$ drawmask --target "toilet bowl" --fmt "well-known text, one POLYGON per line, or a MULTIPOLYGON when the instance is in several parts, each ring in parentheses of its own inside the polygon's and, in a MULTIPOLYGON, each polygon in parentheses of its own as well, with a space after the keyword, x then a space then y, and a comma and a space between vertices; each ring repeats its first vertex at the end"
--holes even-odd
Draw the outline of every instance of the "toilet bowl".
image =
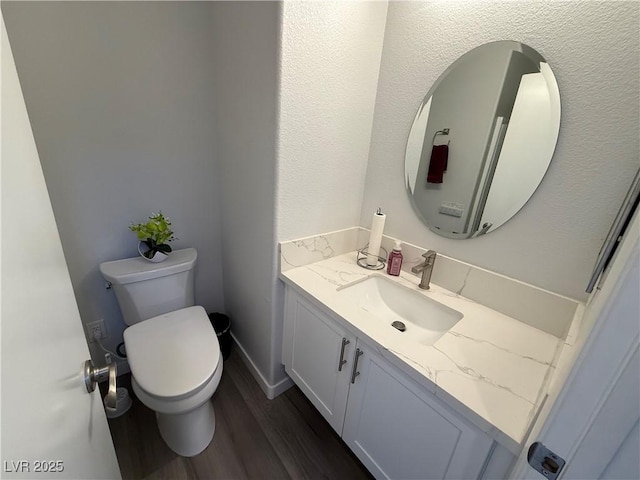
POLYGON ((133 391, 140 401, 155 412, 160 433, 166 444, 177 454, 187 457, 197 455, 209 445, 215 432, 215 417, 211 398, 219 384, 223 369, 223 361, 217 337, 206 312, 201 306, 194 306, 193 283, 193 269, 197 255, 193 248, 175 251, 163 264, 151 264, 139 258, 134 258, 102 263, 99 268, 103 276, 114 289, 127 326, 123 335, 132 376, 133 391))
POLYGON ((123 334, 132 376, 132 388, 140 401, 155 412, 160 432, 167 445, 178 454, 186 457, 196 455, 206 448, 212 439, 215 429, 215 414, 210 400, 220 381, 223 369, 223 361, 215 333, 204 309, 198 305, 158 316, 128 327, 123 334))
POLYGON ((182 456, 189 457, 199 454, 210 444, 215 432, 215 414, 210 400, 218 385, 222 374, 222 356, 216 371, 204 388, 183 398, 177 400, 169 398, 157 397, 143 390, 132 375, 132 387, 138 399, 149 408, 155 411, 160 434, 167 445, 175 452, 182 456))

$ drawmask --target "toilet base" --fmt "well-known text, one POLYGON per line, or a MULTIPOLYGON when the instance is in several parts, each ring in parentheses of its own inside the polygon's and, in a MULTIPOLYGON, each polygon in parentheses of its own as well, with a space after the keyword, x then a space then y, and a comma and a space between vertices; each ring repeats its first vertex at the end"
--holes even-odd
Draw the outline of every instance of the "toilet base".
POLYGON ((196 392, 177 399, 154 397, 141 388, 133 374, 131 378, 132 388, 139 400, 145 405, 156 412, 157 423, 162 437, 167 445, 176 453, 184 457, 194 456, 200 453, 208 446, 212 439, 215 431, 215 417, 211 399, 219 384, 223 369, 223 360, 220 353, 218 365, 210 379, 196 392))
POLYGON ((214 436, 215 428, 215 415, 211 400, 208 401, 199 407, 186 413, 178 414, 165 414, 156 412, 157 423, 162 437, 168 446, 177 454, 186 457, 194 456, 202 452, 209 444, 214 436))

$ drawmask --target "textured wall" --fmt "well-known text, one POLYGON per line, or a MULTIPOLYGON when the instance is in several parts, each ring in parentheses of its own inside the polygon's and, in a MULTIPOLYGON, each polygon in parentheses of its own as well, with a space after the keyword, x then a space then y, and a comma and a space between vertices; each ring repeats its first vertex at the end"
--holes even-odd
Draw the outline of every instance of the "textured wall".
POLYGON ((277 215, 278 239, 282 241, 304 236, 353 226, 358 223, 368 154, 386 9, 386 2, 287 2, 283 5, 278 158, 278 206, 277 215))
MULTIPOLYGON (((122 340, 123 321, 113 292, 105 290, 98 268, 99 262, 137 255, 135 235, 127 229, 130 222, 138 222, 160 209, 172 218, 177 240, 174 247, 196 247, 199 255, 196 277, 196 301, 209 310, 223 309, 219 206, 212 97, 213 72, 209 3, 120 2, 3 2, 2 7, 17 67, 81 316, 84 322, 105 318, 110 337, 106 343, 113 348, 122 340)), ((94 348, 94 358, 102 363, 103 354, 94 348)))
POLYGON ((389 4, 370 152, 360 224, 366 227, 370 225, 372 211, 381 204, 387 214, 385 233, 471 263, 577 299, 585 299, 584 290, 600 247, 635 172, 639 166, 639 18, 640 2, 473 2, 393 2, 389 4), (562 102, 562 121, 555 155, 546 176, 532 198, 514 218, 493 233, 472 240, 453 240, 440 237, 429 231, 415 216, 404 189, 403 179, 405 143, 418 106, 431 85, 455 58, 478 45, 501 39, 518 40, 538 50, 550 64, 557 78, 562 102))
POLYGON ((272 313, 272 285, 277 274, 275 262, 275 202, 279 27, 280 15, 279 4, 274 2, 215 2, 213 9, 212 27, 215 50, 215 64, 224 68, 217 68, 215 90, 220 178, 222 197, 222 260, 225 289, 224 295, 226 311, 231 319, 234 336, 245 350, 268 384, 273 385, 285 377, 280 361, 281 334, 272 313))
MULTIPOLYGON (((383 2, 373 3, 347 2, 287 2, 282 5, 280 45, 279 97, 276 208, 277 241, 281 241, 357 225, 364 186, 387 4, 383 2)), ((274 274, 272 285, 272 316, 275 324, 271 342, 274 370, 280 371, 284 287, 274 274)))

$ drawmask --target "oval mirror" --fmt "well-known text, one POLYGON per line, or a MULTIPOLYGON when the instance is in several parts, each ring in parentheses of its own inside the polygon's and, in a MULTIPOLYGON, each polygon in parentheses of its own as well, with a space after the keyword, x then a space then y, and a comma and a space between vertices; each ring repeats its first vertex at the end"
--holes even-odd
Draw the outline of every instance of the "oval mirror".
POLYGON ((405 178, 407 190, 417 214, 432 231, 450 238, 469 238, 488 233, 503 225, 523 207, 541 182, 553 155, 560 125, 560 100, 558 87, 554 75, 542 56, 529 46, 513 41, 499 41, 479 46, 460 57, 442 74, 429 91, 418 109, 408 139, 405 158, 405 178))

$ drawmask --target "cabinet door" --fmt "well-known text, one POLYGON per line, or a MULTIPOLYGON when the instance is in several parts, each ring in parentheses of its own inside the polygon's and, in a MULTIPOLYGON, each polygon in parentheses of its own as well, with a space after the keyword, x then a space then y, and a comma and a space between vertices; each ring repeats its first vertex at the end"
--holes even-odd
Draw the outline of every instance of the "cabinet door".
POLYGON ((283 362, 287 373, 336 431, 341 435, 349 387, 348 376, 350 371, 356 340, 334 321, 304 300, 299 295, 287 288, 286 293, 284 338, 283 345, 283 362))
POLYGON ((362 352, 357 364, 358 375, 351 384, 343 433, 343 439, 376 478, 411 479, 475 479, 479 475, 493 441, 478 429, 444 407, 437 399, 392 366, 377 353, 359 340, 357 350, 362 352))

